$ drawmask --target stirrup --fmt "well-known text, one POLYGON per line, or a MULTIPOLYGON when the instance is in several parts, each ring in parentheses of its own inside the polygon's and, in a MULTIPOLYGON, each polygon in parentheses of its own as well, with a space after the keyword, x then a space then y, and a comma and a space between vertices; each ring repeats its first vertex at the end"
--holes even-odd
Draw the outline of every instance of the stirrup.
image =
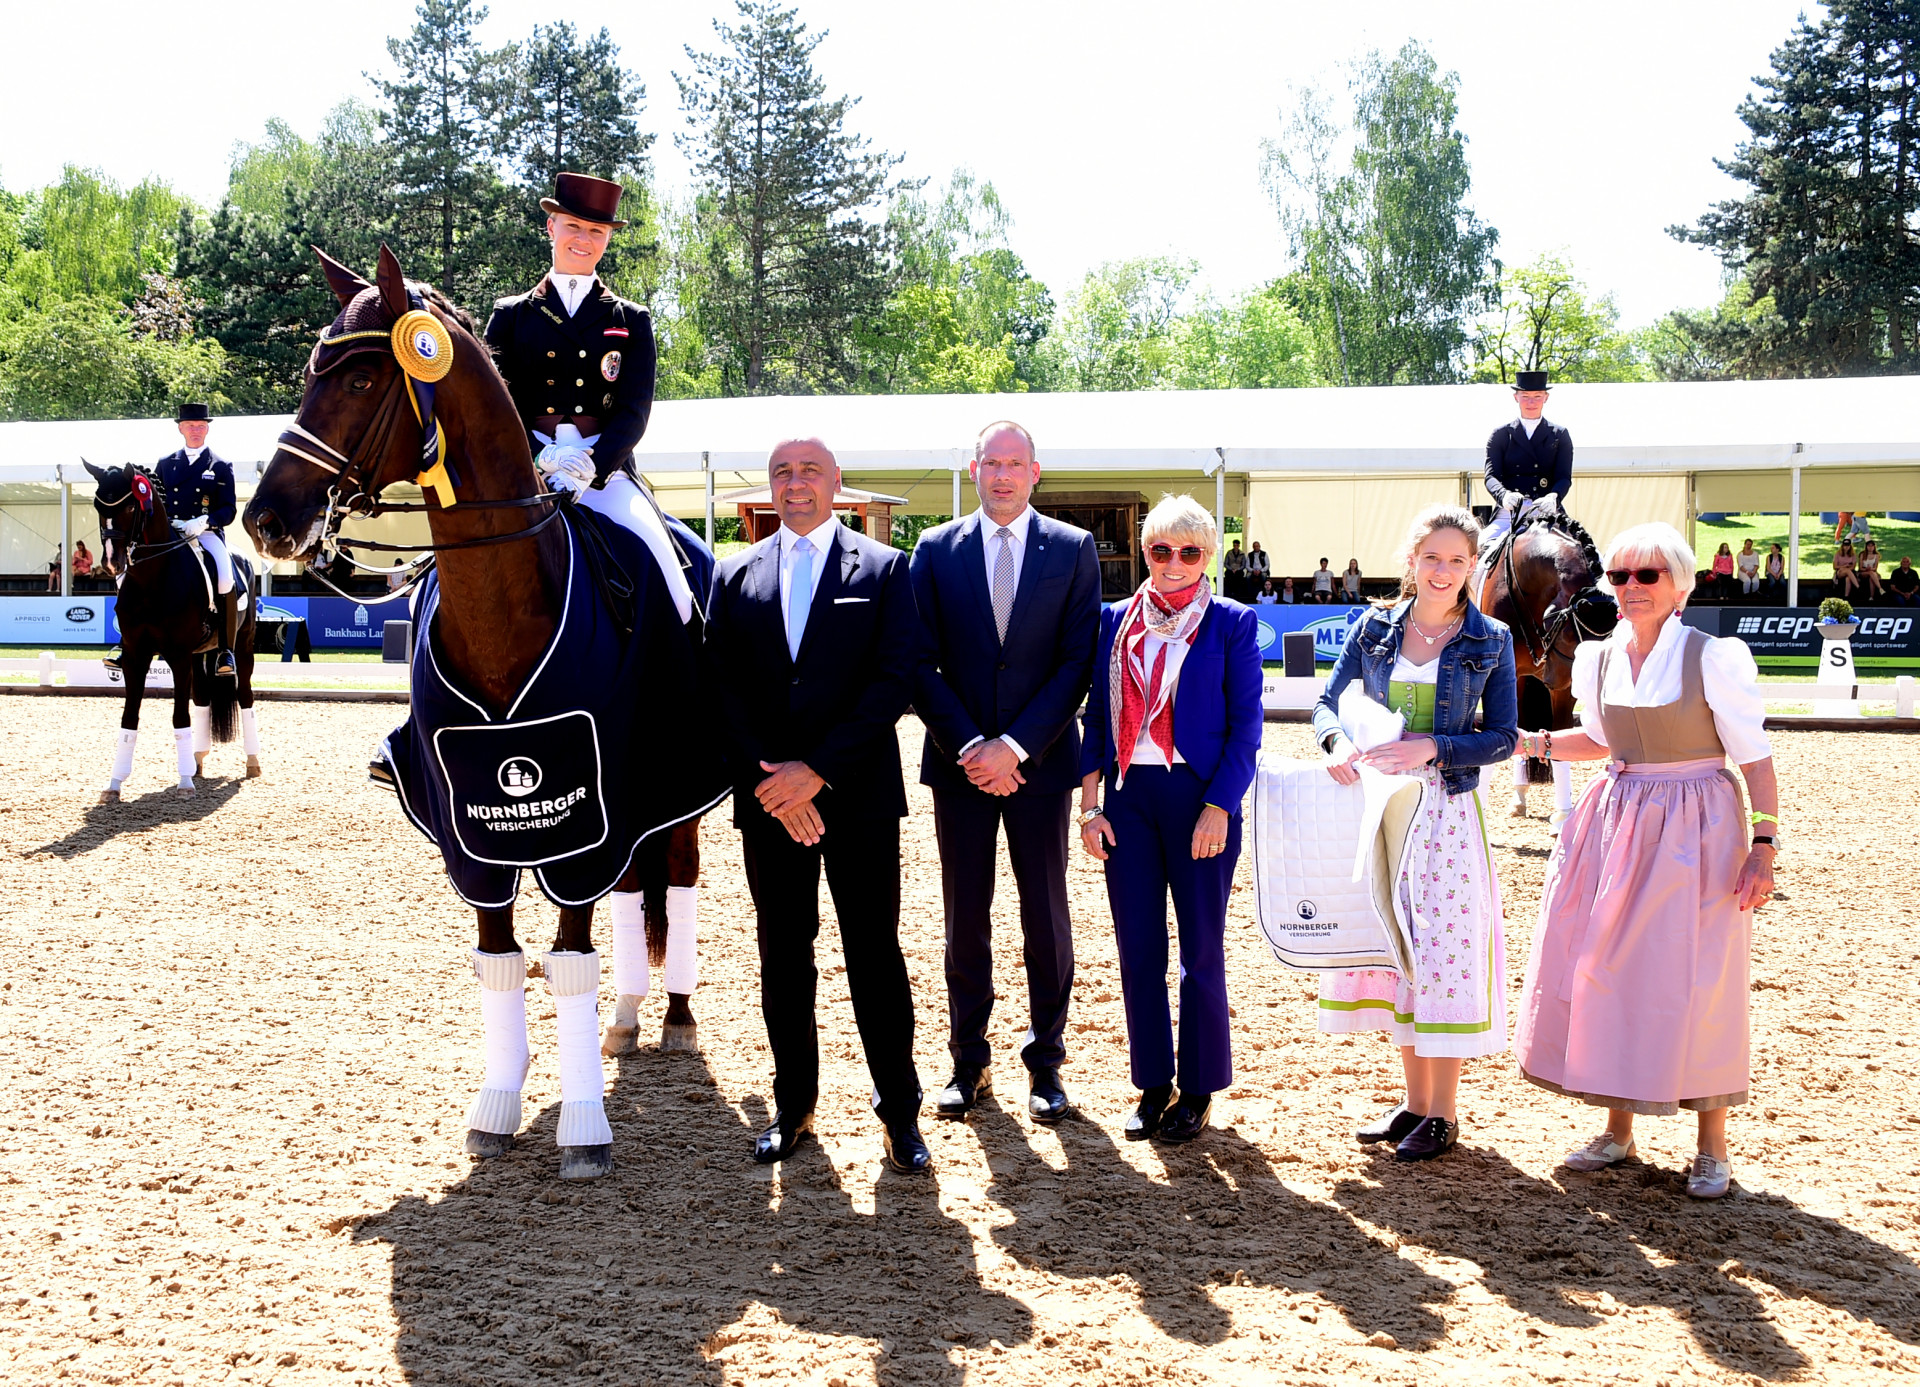
POLYGON ((237 671, 234 657, 231 651, 223 649, 216 655, 214 677, 237 677, 237 671))
POLYGON ((102 664, 107 669, 119 672, 123 672, 122 660, 124 653, 123 647, 121 650, 109 653, 102 658, 102 664))

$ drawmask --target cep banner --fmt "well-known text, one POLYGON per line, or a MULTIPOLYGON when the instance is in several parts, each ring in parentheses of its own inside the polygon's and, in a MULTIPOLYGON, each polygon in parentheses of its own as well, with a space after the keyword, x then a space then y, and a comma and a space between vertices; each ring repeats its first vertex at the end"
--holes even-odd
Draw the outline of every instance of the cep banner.
MULTIPOLYGON (((1819 657, 1823 645, 1816 608, 1770 608, 1735 606, 1687 607, 1683 617, 1686 623, 1711 635, 1737 638, 1745 642, 1756 657, 1819 657)), ((1920 608, 1856 608, 1857 630, 1850 639, 1856 658, 1920 660, 1920 608)))
POLYGON ((536 867, 590 850, 606 840, 609 828, 603 797, 599 743, 592 714, 581 710, 531 721, 442 727, 434 732, 433 747, 451 799, 451 825, 464 851, 475 860, 501 866, 536 867))
POLYGON ((1303 631, 1313 633, 1316 661, 1331 662, 1341 654, 1350 631, 1370 608, 1364 604, 1342 605, 1302 605, 1268 604, 1251 606, 1258 624, 1257 639, 1263 660, 1278 661, 1282 656, 1282 634, 1303 631))
POLYGON ((107 595, 90 595, 65 598, 56 595, 0 597, 0 644, 21 645, 97 645, 107 642, 107 613, 113 599, 107 595))

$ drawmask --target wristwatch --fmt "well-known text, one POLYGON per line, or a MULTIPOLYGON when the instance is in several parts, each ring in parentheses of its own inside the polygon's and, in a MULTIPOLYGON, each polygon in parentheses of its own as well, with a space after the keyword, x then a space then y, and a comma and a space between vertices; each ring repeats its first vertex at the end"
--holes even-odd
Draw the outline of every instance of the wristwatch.
POLYGON ((1102 817, 1104 813, 1104 806, 1096 805, 1092 809, 1082 810, 1079 816, 1079 822, 1083 827, 1095 818, 1102 817))

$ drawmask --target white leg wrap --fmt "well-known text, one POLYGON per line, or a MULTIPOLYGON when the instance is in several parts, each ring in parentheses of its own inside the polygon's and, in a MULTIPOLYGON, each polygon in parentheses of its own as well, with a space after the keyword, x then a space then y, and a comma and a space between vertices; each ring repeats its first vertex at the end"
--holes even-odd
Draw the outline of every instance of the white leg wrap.
POLYGON ((1563 813, 1570 813, 1573 806, 1571 775, 1571 763, 1563 761, 1555 761, 1552 766, 1556 808, 1563 813))
POLYGON ((137 737, 137 730, 120 729, 109 779, 106 789, 117 792, 130 775, 134 760, 137 737))
POLYGON ((645 931, 643 895, 638 892, 615 892, 610 896, 615 990, 620 997, 645 997, 649 992, 650 970, 645 931))
POLYGON ((698 985, 697 925, 698 913, 698 887, 667 887, 667 907, 668 931, 664 963, 664 984, 669 994, 690 995, 698 985))
POLYGON ((486 1054, 486 1074, 468 1118, 469 1129, 498 1134, 516 1133, 522 1118, 521 1093, 530 1062, 525 1014, 525 961, 523 953, 489 954, 474 950, 470 955, 480 983, 486 1054))
POLYGON ((212 744, 210 719, 211 715, 211 708, 194 705, 190 712, 190 727, 192 734, 192 748, 196 755, 209 752, 212 744))
POLYGON ((255 708, 250 707, 241 710, 240 714, 245 754, 250 757, 258 757, 261 750, 255 708))
POLYGON ((597 993, 600 974, 600 956, 596 951, 584 953, 550 952, 544 956, 544 970, 555 1007, 562 1103, 556 1142, 561 1147, 609 1145, 613 1138, 604 1110, 604 1078, 599 1047, 597 1015, 597 993))
POLYGON ((181 788, 191 787, 195 768, 193 753, 194 730, 191 726, 173 729, 176 746, 176 766, 181 788))
POLYGON ((1512 761, 1514 786, 1518 789, 1524 790, 1528 784, 1528 759, 1517 755, 1512 761))

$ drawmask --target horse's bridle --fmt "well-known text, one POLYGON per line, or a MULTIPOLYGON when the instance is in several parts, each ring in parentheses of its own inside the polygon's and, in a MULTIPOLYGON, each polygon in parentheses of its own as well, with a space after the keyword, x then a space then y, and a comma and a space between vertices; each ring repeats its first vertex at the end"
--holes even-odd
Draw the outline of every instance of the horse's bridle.
POLYGON ((1569 662, 1574 658, 1572 651, 1561 651, 1560 646, 1570 627, 1575 633, 1574 647, 1585 641, 1603 638, 1608 633, 1595 630, 1581 617, 1579 610, 1585 598, 1600 591, 1596 581, 1575 592, 1564 607, 1551 607, 1543 615, 1537 637, 1524 606, 1518 599, 1517 572, 1513 557, 1521 531, 1517 528, 1509 537, 1502 556, 1514 620, 1512 624, 1525 644, 1535 668, 1544 672, 1549 657, 1554 656, 1569 662))
MULTIPOLYGON (((381 340, 399 368, 370 421, 349 449, 344 452, 294 420, 278 438, 276 446, 337 478, 329 485, 319 545, 319 560, 329 564, 343 557, 357 571, 378 576, 406 575, 406 580, 386 597, 351 599, 370 606, 409 597, 439 553, 531 539, 560 516, 571 493, 544 492, 528 498, 459 501, 467 509, 518 509, 549 504, 549 512, 530 526, 503 534, 425 545, 411 545, 357 540, 344 549, 337 538, 340 527, 349 516, 368 518, 395 513, 427 513, 453 507, 457 480, 447 459, 444 437, 433 414, 432 384, 415 377, 394 347, 392 331, 366 330, 329 336, 323 328, 310 357, 308 370, 315 373, 322 348, 360 339, 381 340), (413 479, 423 486, 432 485, 443 499, 440 504, 381 501, 372 480, 406 411, 398 403, 405 397, 422 431, 422 469, 413 479), (426 555, 386 569, 367 566, 354 558, 351 549, 426 555)), ((340 596, 348 596, 327 579, 316 562, 308 571, 340 596)), ((420 295, 410 292, 414 312, 427 313, 420 295)))

